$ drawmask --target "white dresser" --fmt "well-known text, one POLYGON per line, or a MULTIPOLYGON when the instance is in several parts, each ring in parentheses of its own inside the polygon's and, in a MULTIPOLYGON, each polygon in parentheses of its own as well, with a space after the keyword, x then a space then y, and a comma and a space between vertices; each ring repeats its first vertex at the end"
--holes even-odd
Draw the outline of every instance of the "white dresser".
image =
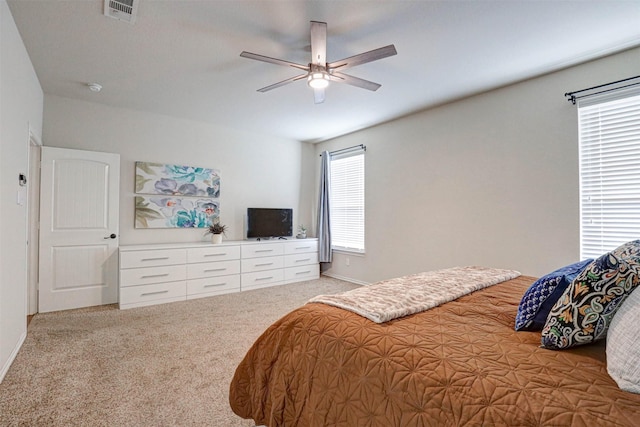
POLYGON ((255 289, 264 287, 315 279, 319 278, 318 247, 317 239, 302 239, 298 240, 274 241, 244 243, 241 248, 241 290, 255 289))
POLYGON ((215 245, 207 243, 181 244, 125 245, 119 247, 120 257, 119 306, 123 309, 217 295, 307 280, 317 279, 319 275, 317 239, 294 239, 290 240, 248 241, 230 241, 215 245))

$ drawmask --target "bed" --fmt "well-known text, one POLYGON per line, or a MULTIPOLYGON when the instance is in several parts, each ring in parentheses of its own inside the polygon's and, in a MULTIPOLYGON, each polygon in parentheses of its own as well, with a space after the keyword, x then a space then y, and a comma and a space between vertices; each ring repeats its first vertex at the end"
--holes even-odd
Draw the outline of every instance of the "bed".
POLYGON ((461 426, 484 425, 533 426, 543 425, 566 426, 637 426, 640 421, 640 395, 621 390, 607 372, 604 341, 560 351, 540 348, 540 332, 514 331, 514 321, 520 300, 535 278, 520 276, 471 293, 433 308, 383 323, 376 323, 356 313, 324 303, 309 303, 291 312, 268 328, 249 350, 237 369, 230 386, 230 405, 237 415, 268 427, 287 426, 425 426, 442 425, 461 426))

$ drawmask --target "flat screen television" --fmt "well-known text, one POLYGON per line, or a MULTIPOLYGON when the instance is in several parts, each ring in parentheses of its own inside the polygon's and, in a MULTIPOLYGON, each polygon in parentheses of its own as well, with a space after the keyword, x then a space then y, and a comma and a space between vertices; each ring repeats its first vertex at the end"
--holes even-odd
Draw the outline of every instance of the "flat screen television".
POLYGON ((293 235, 292 209, 282 208, 247 208, 247 238, 269 238, 288 237, 293 235))

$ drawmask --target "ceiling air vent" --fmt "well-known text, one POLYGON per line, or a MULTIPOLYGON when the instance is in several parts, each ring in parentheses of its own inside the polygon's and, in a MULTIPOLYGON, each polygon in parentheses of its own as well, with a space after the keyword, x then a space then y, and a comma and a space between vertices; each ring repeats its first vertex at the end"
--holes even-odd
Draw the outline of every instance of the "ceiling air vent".
POLYGON ((135 22, 139 0, 104 0, 104 15, 133 24, 135 22))

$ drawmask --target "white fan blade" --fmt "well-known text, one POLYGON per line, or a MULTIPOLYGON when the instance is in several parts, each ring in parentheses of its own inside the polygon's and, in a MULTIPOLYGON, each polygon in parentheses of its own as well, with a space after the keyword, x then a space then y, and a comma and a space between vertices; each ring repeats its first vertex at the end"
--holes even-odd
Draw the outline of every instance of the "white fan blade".
POLYGON ((314 100, 315 104, 319 104, 324 102, 325 98, 325 89, 323 88, 317 88, 315 89, 314 90, 314 100))
POLYGON ((245 58, 252 59, 277 65, 281 65, 295 68, 307 71, 309 70, 309 67, 306 65, 299 64, 283 60, 269 57, 262 55, 257 54, 244 51, 239 55, 245 58))
POLYGON ((323 22, 311 21, 311 27, 310 31, 311 41, 311 48, 312 58, 311 63, 317 65, 325 66, 326 62, 327 27, 327 24, 323 22))
POLYGON ((333 72, 335 73, 330 74, 330 80, 332 81, 344 83, 354 86, 373 91, 375 91, 381 87, 381 85, 377 83, 366 80, 342 73, 338 72, 333 72))
POLYGON ((397 54, 397 52, 394 45, 389 45, 384 47, 363 53, 347 58, 327 64, 327 69, 332 70, 340 68, 342 70, 366 63, 392 56, 397 54))
POLYGON ((293 82, 307 77, 307 74, 302 74, 282 81, 257 90, 260 92, 266 92, 293 82))

